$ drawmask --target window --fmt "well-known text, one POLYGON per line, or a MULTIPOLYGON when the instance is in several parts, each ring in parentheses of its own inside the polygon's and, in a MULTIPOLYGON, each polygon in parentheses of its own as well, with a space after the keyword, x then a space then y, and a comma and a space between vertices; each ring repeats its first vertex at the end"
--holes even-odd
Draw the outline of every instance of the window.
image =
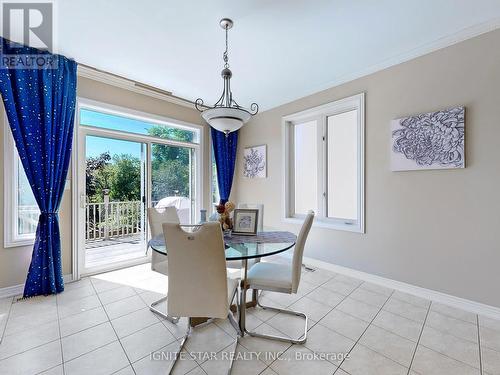
POLYGON ((5 203, 4 220, 5 226, 4 247, 10 247, 32 245, 34 242, 36 230, 38 222, 39 210, 16 149, 6 117, 5 118, 4 138, 5 188, 5 203))
POLYGON ((318 169, 310 167, 318 165, 317 144, 318 131, 317 126, 317 121, 308 121, 306 122, 298 123, 293 126, 294 132, 294 176, 294 213, 299 214, 306 214, 308 210, 318 211, 317 193, 318 185, 318 169))
POLYGON ((175 141, 193 143, 199 143, 199 130, 176 124, 169 125, 164 123, 159 123, 149 122, 138 119, 82 108, 80 111, 80 125, 101 128, 123 132, 145 135, 175 141))
POLYGON ((314 210, 316 214, 315 225, 344 230, 359 232, 364 232, 364 94, 360 94, 285 117, 283 121, 284 125, 285 163, 284 183, 285 199, 284 205, 285 209, 284 216, 286 221, 300 222, 308 210, 314 210))

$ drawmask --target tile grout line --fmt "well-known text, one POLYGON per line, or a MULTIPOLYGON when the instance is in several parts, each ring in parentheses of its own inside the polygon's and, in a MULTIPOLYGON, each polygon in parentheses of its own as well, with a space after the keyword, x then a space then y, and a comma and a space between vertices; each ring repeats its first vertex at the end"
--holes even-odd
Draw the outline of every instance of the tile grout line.
MULTIPOLYGON (((471 364, 458 359, 452 357, 447 354, 430 347, 427 346, 423 344, 418 343, 417 347, 419 345, 440 355, 447 358, 452 361, 457 362, 461 364, 476 370, 480 369, 471 364)), ((473 344, 477 344, 478 343, 472 341, 461 338, 447 332, 442 331, 431 326, 428 326, 438 331, 442 334, 448 335, 453 337, 459 340, 466 341, 473 344)), ((424 321, 424 325, 422 328, 422 333, 426 322, 427 321, 424 321)), ((420 338, 419 336, 419 340, 420 342, 420 338)), ((481 363, 480 361, 480 365, 481 367, 481 363)), ((415 351, 416 353, 416 348, 415 351)))
MULTIPOLYGON (((61 339, 56 338, 56 339, 51 340, 41 344, 31 347, 14 354, 8 355, 7 357, 0 359, 0 362, 8 359, 21 354, 25 353, 29 351, 54 342, 61 339)), ((41 325, 52 324, 56 321, 56 320, 46 322, 41 325)), ((18 333, 18 332, 5 336, 6 337, 12 336, 18 333)), ((47 371, 48 369, 44 370, 42 371, 47 371)), ((20 332, 24 332, 26 331, 22 331, 20 332)))
MULTIPOLYGON (((20 355, 34 349, 36 349, 42 346, 52 343, 56 342, 58 340, 60 341, 61 337, 59 332, 59 338, 57 339, 51 340, 42 344, 34 346, 17 353, 13 354, 10 355, 4 358, 0 359, 0 362, 6 360, 15 356, 20 355)), ((5 332, 10 315, 11 310, 14 303, 14 298, 16 297, 12 297, 8 315, 5 326, 4 331, 5 332)), ((39 374, 57 367, 58 366, 63 364, 63 362, 61 362, 61 363, 49 368, 47 368, 37 373, 38 374, 39 374)), ((48 322, 42 324, 51 324, 54 322, 52 321, 48 322)), ((0 345, 1 345, 3 338, 3 333, 0 341, 0 345)), ((56 300, 56 315, 57 313, 57 298, 56 300)), ((61 357, 62 355, 62 345, 61 347, 61 357)), ((7 336, 11 336, 17 333, 13 333, 13 334, 7 336)), ((64 372, 64 367, 63 369, 63 374, 64 372)))
MULTIPOLYGON (((132 365, 132 363, 127 353, 124 348, 122 343, 118 336, 109 316, 99 296, 99 294, 95 288, 91 279, 91 283, 93 288, 96 293, 98 299, 101 304, 102 307, 114 332, 123 351, 125 355, 134 374, 136 374, 136 372, 132 365)), ((135 293, 135 288, 134 291, 135 293)))
MULTIPOLYGON (((433 312, 440 314, 448 318, 458 320, 461 322, 472 324, 475 324, 470 321, 454 316, 438 310, 433 310, 433 312)), ((444 304, 442 304, 442 305, 456 309, 464 312, 476 315, 478 315, 469 311, 457 308, 455 308, 452 306, 444 304)))
POLYGON ((373 322, 369 324, 372 325, 377 328, 393 335, 398 336, 398 337, 414 343, 416 343, 418 342, 412 339, 408 339, 410 338, 403 336, 398 333, 392 331, 386 328, 380 326, 373 322))
MULTIPOLYGON (((58 338, 51 340, 42 344, 37 345, 21 351, 17 353, 13 354, 10 355, 4 358, 0 359, 0 362, 11 358, 18 355, 25 353, 34 349, 36 349, 46 345, 49 344, 53 343, 59 340, 58 338)), ((46 371, 45 369, 44 371, 46 371)))
POLYGON ((426 315, 422 324, 422 328, 421 328, 419 336, 409 365, 407 375, 409 375, 412 367, 413 363, 419 344, 421 337, 423 333, 429 312, 430 312, 433 301, 432 300, 428 307, 426 315))
MULTIPOLYGON (((461 360, 451 357, 448 355, 442 352, 438 351, 423 344, 418 344, 421 346, 446 358, 454 362, 456 362, 470 368, 475 370, 479 370, 479 368, 472 365, 461 360)), ((414 372, 416 371, 414 370, 413 370, 414 372)))
MULTIPOLYGON (((338 369, 341 369, 342 364, 345 362, 346 358, 358 344, 361 345, 359 342, 363 336, 372 324, 379 314, 383 309, 383 308, 391 298, 395 291, 394 289, 391 294, 387 298, 383 305, 380 307, 378 311, 372 319, 359 337, 349 351, 338 366, 338 369)), ((382 356, 390 360, 395 363, 399 364, 399 363, 378 352, 374 350, 373 351, 382 356)), ((342 369, 342 371, 346 371, 344 370, 342 369)))
POLYGON ((9 308, 6 319, 5 324, 2 330, 2 334, 0 336, 0 345, 3 341, 4 337, 10 317, 13 303, 14 297, 11 297, 11 301, 9 305, 9 308))
MULTIPOLYGON (((412 318, 410 318, 406 316, 399 314, 399 313, 384 309, 384 311, 395 315, 399 317, 404 318, 413 322, 420 324, 421 322, 412 318)), ((415 306, 411 305, 414 307, 417 307, 415 306)), ((403 302, 405 301, 400 301, 403 302)), ((431 300, 430 302, 432 302, 431 300)))
MULTIPOLYGON (((429 328, 430 327, 440 332, 441 333, 451 336, 459 340, 465 341, 470 343, 477 344, 477 342, 473 341, 470 339, 455 335, 454 332, 444 330, 439 327, 434 326, 429 324, 429 328)), ((462 323, 466 323, 474 325, 473 323, 467 322, 460 320, 458 320, 462 323)), ((437 312, 433 311, 431 311, 435 313, 437 312)), ((457 320, 459 319, 454 319, 457 320)))
POLYGON ((61 354, 61 364, 63 372, 63 375, 65 375, 64 356, 62 341, 61 328, 60 323, 58 297, 57 293, 55 297, 56 301, 56 310, 57 320, 59 335, 59 339, 61 354))
MULTIPOLYGON (((65 374, 64 362, 64 358, 62 344, 62 340, 60 326, 59 320, 58 305, 57 295, 55 296, 56 302, 56 312, 58 325, 59 335, 59 340, 61 351, 61 364, 59 364, 50 368, 42 370, 36 374, 42 374, 42 373, 56 368, 59 366, 63 367, 62 368, 63 374, 65 374)), ((43 344, 37 347, 39 347, 56 341, 57 339, 54 340, 49 342, 50 343, 43 344)))
MULTIPOLYGON (((108 345, 117 341, 119 339, 115 340, 99 346, 87 352, 80 354, 69 360, 66 362, 70 362, 85 355, 96 351, 108 345)), ((103 322, 90 328, 94 328, 100 325, 103 325, 109 322, 103 322)), ((57 340, 52 341, 53 342, 57 340)), ((67 335, 66 337, 68 337, 67 335)), ((45 369, 44 371, 46 371, 45 369)))
POLYGON ((476 315, 477 327, 478 341, 479 353, 479 357, 480 373, 483 374, 482 356, 482 352, 480 336, 479 316, 480 315, 476 315))

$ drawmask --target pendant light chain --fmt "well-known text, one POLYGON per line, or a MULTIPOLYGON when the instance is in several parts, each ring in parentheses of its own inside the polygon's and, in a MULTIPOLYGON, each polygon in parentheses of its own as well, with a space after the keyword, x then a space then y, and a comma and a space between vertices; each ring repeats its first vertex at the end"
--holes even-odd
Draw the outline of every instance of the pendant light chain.
POLYGON ((225 29, 225 51, 223 54, 223 59, 225 63, 224 66, 225 68, 229 68, 228 57, 228 27, 226 24, 225 29))

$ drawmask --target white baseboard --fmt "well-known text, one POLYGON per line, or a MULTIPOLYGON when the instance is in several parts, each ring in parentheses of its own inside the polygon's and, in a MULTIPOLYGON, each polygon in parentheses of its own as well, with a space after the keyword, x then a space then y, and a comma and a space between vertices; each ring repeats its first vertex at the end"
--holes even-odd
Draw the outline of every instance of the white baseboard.
MULTIPOLYGON (((9 286, 11 287, 0 288, 0 299, 3 298, 11 297, 16 296, 23 294, 24 288, 24 284, 18 284, 20 285, 9 286)), ((73 281, 72 278, 72 274, 66 274, 68 275, 63 275, 63 277, 64 283, 68 283, 73 281)))
POLYGON ((360 271, 311 258, 304 257, 303 262, 306 265, 320 268, 376 284, 437 302, 441 303, 477 314, 500 320, 500 308, 469 300, 444 293, 416 286, 406 283, 360 271))

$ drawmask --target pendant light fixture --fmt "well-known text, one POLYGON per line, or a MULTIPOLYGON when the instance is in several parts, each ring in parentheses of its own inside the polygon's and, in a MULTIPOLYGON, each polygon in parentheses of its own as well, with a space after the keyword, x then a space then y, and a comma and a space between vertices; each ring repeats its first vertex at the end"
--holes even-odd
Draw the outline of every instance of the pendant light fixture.
POLYGON ((254 115, 258 113, 259 106, 255 103, 250 104, 250 109, 246 109, 240 106, 233 98, 230 86, 230 80, 232 76, 232 72, 229 68, 228 47, 228 30, 233 27, 233 20, 224 17, 220 22, 220 26, 225 30, 225 37, 226 39, 225 50, 223 54, 224 67, 221 73, 224 82, 222 95, 212 108, 205 106, 203 100, 199 97, 195 102, 195 108, 201 112, 202 118, 212 127, 217 130, 223 132, 227 135, 231 132, 238 130, 254 115))

